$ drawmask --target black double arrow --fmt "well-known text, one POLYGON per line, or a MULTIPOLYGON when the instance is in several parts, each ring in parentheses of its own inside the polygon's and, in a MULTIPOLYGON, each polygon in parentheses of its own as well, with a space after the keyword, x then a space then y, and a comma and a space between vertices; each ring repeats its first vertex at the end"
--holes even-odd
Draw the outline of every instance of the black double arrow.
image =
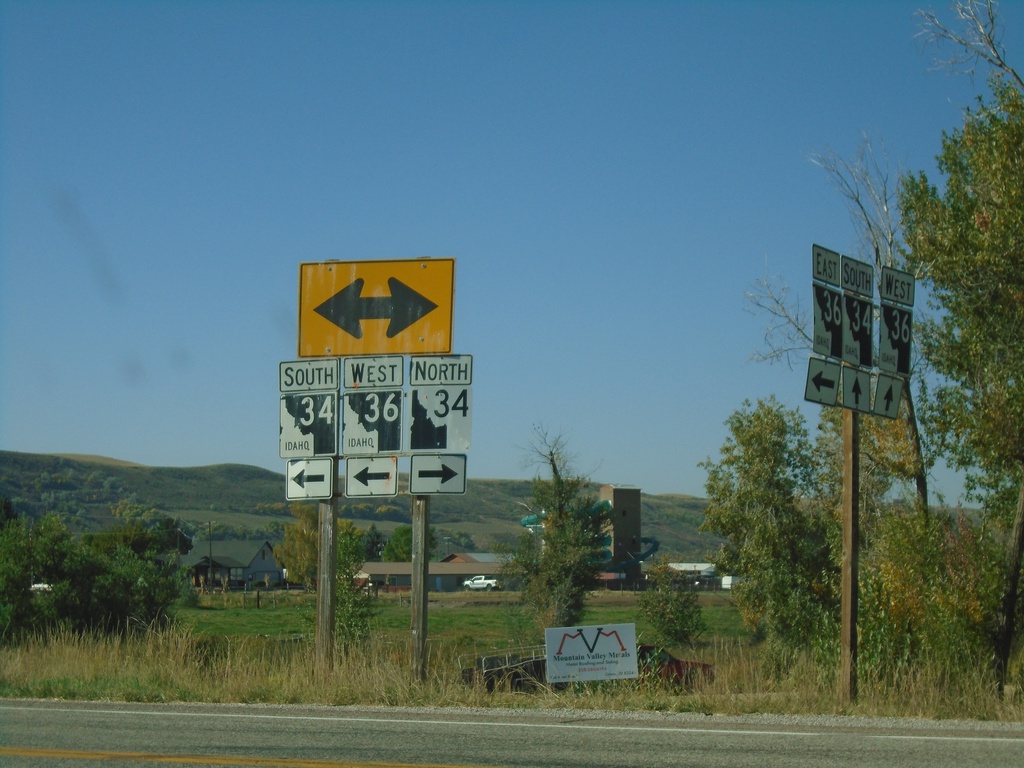
POLYGON ((315 308, 315 312, 353 337, 358 339, 363 337, 362 320, 390 320, 386 333, 387 338, 394 337, 434 310, 438 305, 392 276, 387 282, 392 295, 380 297, 362 297, 364 278, 357 278, 350 284, 315 308))

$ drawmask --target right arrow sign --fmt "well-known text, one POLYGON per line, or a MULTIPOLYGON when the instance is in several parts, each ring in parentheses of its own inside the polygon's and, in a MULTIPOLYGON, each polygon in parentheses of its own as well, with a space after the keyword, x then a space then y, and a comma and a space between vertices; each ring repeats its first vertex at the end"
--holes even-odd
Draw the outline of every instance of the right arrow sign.
POLYGON ((463 494, 466 490, 466 455, 450 454, 436 455, 416 454, 411 457, 409 492, 414 495, 463 494))

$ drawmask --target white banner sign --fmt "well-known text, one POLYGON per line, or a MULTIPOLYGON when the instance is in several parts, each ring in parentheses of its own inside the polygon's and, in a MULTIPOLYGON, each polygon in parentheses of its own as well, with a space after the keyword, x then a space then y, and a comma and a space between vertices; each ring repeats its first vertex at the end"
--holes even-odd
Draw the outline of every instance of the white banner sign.
POLYGON ((547 679, 548 683, 590 680, 606 680, 638 677, 636 632, 634 623, 612 625, 545 629, 547 668, 547 679))

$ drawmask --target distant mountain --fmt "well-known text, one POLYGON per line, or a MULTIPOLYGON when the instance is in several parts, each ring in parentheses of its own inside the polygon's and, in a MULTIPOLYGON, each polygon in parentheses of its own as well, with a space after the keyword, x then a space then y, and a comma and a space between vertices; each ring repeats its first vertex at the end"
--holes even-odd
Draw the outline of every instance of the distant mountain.
MULTIPOLYGON (((49 512, 60 513, 71 529, 80 532, 101 530, 115 523, 111 510, 124 500, 180 520, 189 533, 222 537, 259 535, 278 540, 283 526, 292 520, 283 474, 247 465, 225 464, 197 467, 152 467, 98 456, 36 454, 0 451, 0 496, 11 499, 16 512, 36 519, 49 512)), ((431 521, 440 542, 458 532, 470 536, 478 549, 485 550, 497 542, 511 543, 523 530, 519 522, 525 511, 519 502, 529 502, 532 486, 529 480, 469 479, 466 494, 431 497, 431 521)), ((701 560, 721 541, 697 530, 704 518, 705 500, 689 496, 642 494, 643 536, 659 539, 662 553, 683 560, 701 560)), ((372 523, 385 532, 411 519, 406 477, 402 477, 399 496, 343 500, 338 514, 365 529, 372 523)))

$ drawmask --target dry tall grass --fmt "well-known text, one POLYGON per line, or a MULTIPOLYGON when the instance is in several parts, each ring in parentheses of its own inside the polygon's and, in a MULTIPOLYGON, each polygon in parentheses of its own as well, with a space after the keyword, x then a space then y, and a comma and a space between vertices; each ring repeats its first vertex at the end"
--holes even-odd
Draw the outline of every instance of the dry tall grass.
POLYGON ((719 642, 701 649, 700 656, 715 665, 715 681, 685 692, 650 680, 578 684, 557 690, 545 688, 532 692, 488 691, 462 683, 455 645, 431 644, 428 681, 412 681, 409 644, 375 640, 337 655, 334 670, 317 678, 311 642, 270 638, 204 638, 175 627, 132 636, 87 637, 61 632, 33 637, 16 646, 0 648, 0 696, 9 697, 142 701, 184 701, 347 705, 568 707, 623 710, 692 711, 725 714, 760 713, 813 714, 824 713, 1022 721, 1024 713, 1021 697, 997 697, 990 675, 983 669, 951 671, 932 664, 908 671, 897 680, 875 679, 869 670, 862 670, 857 703, 842 706, 831 678, 804 658, 783 678, 772 677, 757 647, 745 643, 719 642))

